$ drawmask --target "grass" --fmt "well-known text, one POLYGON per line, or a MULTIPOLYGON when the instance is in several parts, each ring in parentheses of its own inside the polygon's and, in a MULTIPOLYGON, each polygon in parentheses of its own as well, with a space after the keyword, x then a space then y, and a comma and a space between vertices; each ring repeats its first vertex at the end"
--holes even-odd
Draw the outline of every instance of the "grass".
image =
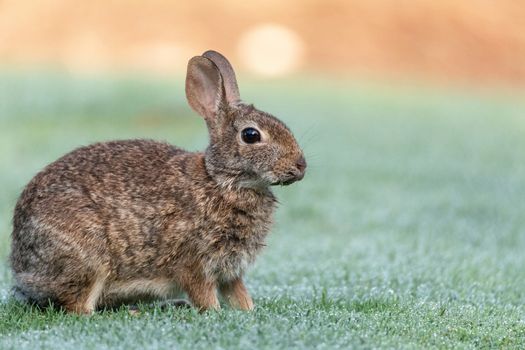
POLYGON ((192 150, 203 149, 207 136, 203 122, 185 106, 182 82, 123 77, 72 78, 58 74, 26 74, 0 73, 0 290, 0 349, 115 349, 302 348, 449 348, 458 349, 496 348, 525 349, 525 124, 523 95, 507 96, 498 91, 482 92, 448 91, 417 87, 397 87, 341 81, 309 80, 240 84, 245 99, 285 120, 305 147, 310 166, 307 177, 299 184, 276 190, 281 203, 267 249, 247 275, 247 282, 257 305, 255 312, 245 313, 229 309, 200 315, 192 310, 167 310, 145 307, 137 317, 123 310, 82 317, 67 315, 55 310, 42 311, 13 302, 8 295, 11 279, 6 265, 12 209, 20 190, 39 169, 74 147, 100 140, 140 137, 163 139, 192 150))

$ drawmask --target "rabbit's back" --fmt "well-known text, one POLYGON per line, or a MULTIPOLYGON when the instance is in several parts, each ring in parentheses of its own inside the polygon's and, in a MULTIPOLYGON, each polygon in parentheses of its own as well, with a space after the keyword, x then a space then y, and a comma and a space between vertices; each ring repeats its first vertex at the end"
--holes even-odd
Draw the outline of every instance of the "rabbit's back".
POLYGON ((145 208, 141 206, 140 211, 147 212, 150 205, 171 194, 165 188, 173 183, 173 178, 178 170, 170 164, 175 156, 188 153, 167 143, 144 140, 127 140, 94 144, 72 151, 48 166, 31 180, 22 193, 15 208, 14 223, 14 231, 19 231, 26 223, 39 219, 51 224, 64 225, 73 224, 71 219, 82 220, 83 213, 97 213, 103 216, 111 216, 111 212, 146 204, 145 208))

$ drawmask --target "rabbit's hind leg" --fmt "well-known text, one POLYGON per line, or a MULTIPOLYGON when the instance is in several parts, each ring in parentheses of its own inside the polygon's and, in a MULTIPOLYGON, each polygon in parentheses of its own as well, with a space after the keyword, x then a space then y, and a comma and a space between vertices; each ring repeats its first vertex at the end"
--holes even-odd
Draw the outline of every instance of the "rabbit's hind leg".
POLYGON ((67 311, 79 314, 92 314, 96 309, 100 301, 108 274, 104 272, 95 274, 94 278, 87 280, 80 284, 77 293, 63 293, 61 303, 67 311))
POLYGON ((28 273, 21 273, 15 274, 16 286, 15 285, 16 296, 23 296, 23 298, 19 297, 18 300, 27 302, 45 308, 51 305, 63 308, 68 312, 80 314, 92 314, 100 300, 107 274, 88 273, 88 271, 77 271, 76 275, 60 276, 52 276, 40 274, 28 273))
POLYGON ((109 263, 105 249, 100 229, 94 233, 93 224, 91 229, 84 228, 80 221, 75 230, 65 231, 55 223, 33 218, 14 230, 12 244, 11 264, 16 282, 16 290, 30 302, 45 307, 51 303, 56 306, 65 308, 69 312, 84 314, 92 313, 100 299, 109 271, 109 263))

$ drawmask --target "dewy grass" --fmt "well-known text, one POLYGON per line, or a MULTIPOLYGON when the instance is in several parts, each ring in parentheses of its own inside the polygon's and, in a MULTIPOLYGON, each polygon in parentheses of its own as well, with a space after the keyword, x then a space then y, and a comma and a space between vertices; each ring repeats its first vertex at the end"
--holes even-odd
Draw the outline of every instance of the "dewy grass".
POLYGON ((14 302, 8 295, 11 282, 7 264, 11 214, 20 190, 39 169, 75 147, 100 140, 142 137, 168 141, 191 150, 202 149, 206 143, 205 124, 185 106, 182 82, 151 81, 137 78, 85 80, 50 74, 28 76, 3 73, 0 77, 0 170, 0 349, 92 349, 327 348, 437 348, 466 349, 489 348, 525 348, 525 142, 524 98, 504 97, 500 92, 471 94, 458 91, 446 92, 427 89, 399 88, 309 80, 240 85, 244 99, 274 113, 288 123, 305 148, 310 167, 303 182, 276 191, 281 203, 267 248, 245 278, 257 305, 254 312, 247 313, 229 309, 201 314, 192 310, 162 309, 143 305, 136 316, 123 309, 84 317, 68 315, 56 309, 41 310, 14 302))

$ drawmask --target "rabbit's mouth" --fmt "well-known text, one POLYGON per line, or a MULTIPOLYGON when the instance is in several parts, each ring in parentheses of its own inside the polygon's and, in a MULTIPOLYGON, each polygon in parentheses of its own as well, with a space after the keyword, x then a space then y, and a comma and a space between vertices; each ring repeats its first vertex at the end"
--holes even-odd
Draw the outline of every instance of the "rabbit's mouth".
POLYGON ((269 173, 266 177, 269 181, 267 182, 272 186, 276 186, 278 185, 283 186, 287 186, 292 184, 303 179, 305 175, 304 167, 303 169, 292 169, 286 172, 278 174, 274 172, 269 173))

